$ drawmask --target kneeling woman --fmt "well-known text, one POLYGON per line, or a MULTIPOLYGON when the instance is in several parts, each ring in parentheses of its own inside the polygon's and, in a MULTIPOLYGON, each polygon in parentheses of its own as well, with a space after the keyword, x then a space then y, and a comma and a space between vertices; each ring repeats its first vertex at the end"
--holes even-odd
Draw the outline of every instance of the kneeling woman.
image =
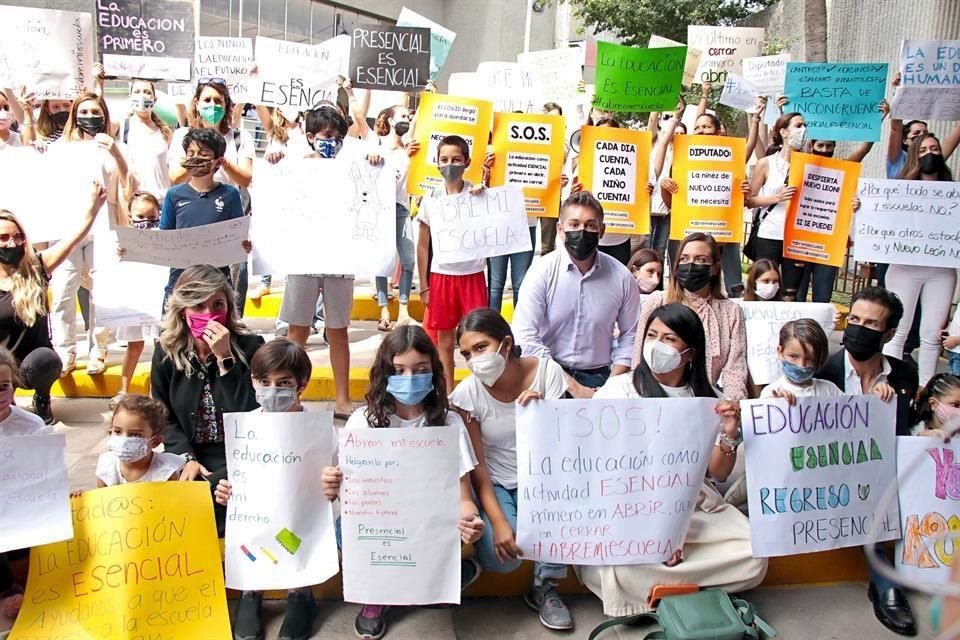
MULTIPOLYGON (((581 566, 576 569, 583 584, 602 599, 605 615, 626 616, 645 612, 651 589, 656 585, 690 583, 737 592, 759 585, 767 571, 767 560, 752 556, 748 519, 734 507, 726 503, 711 482, 725 480, 735 465, 740 433, 739 407, 731 401, 718 400, 717 411, 723 418, 723 427, 713 451, 682 550, 669 563, 652 565, 607 566, 581 566)), ((684 305, 673 303, 656 308, 649 316, 643 334, 642 358, 634 372, 613 377, 594 395, 596 399, 685 397, 717 397, 706 372, 704 330, 696 313, 684 305)), ((674 428, 683 428, 679 418, 674 428)))

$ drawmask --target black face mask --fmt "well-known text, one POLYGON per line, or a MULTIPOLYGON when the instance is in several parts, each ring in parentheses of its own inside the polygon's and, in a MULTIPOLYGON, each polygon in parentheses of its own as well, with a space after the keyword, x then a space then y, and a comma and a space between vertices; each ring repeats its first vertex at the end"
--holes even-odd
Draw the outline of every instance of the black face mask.
POLYGON ((78 116, 76 119, 76 124, 77 128, 87 135, 94 136, 104 131, 105 127, 105 120, 104 116, 78 116))
POLYGON ((20 264, 25 254, 25 248, 22 244, 18 246, 8 247, 0 247, 0 263, 9 266, 15 266, 20 264))
POLYGON ((940 175, 943 171, 945 167, 945 160, 941 154, 928 153, 920 158, 920 169, 921 173, 929 175, 940 175))
POLYGON ((398 121, 394 126, 394 130, 397 135, 402 137, 409 132, 410 128, 410 123, 406 121, 398 121))
POLYGON ((51 120, 55 123, 58 128, 63 128, 69 118, 69 112, 65 111, 51 114, 50 115, 51 120))
POLYGON ((810 150, 814 156, 815 155, 822 157, 832 158, 834 154, 832 152, 818 151, 814 149, 810 150))
POLYGON ((564 231, 565 240, 564 241, 565 246, 572 258, 579 261, 585 260, 591 257, 597 250, 599 239, 599 232, 588 231, 583 229, 573 231, 564 231))
POLYGON ((686 291, 695 292, 702 289, 710 283, 712 276, 712 265, 688 263, 679 264, 675 272, 675 276, 681 285, 686 291))
POLYGON ((878 331, 861 325, 852 324, 848 323, 843 336, 843 346, 853 359, 859 362, 866 361, 881 351, 883 343, 883 332, 878 331))

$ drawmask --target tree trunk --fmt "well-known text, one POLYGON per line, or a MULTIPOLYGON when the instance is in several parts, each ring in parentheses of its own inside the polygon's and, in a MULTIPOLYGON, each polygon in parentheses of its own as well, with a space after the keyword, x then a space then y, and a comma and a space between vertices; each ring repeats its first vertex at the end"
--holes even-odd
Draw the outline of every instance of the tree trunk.
POLYGON ((807 62, 827 62, 827 17, 826 0, 804 0, 804 49, 807 62))

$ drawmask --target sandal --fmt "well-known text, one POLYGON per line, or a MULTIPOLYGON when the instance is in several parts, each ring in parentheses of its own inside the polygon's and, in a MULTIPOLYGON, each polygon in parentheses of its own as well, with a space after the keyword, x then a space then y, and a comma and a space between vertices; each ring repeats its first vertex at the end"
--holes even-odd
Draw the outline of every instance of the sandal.
POLYGON ((379 331, 384 332, 389 332, 392 328, 390 320, 381 318, 378 323, 377 327, 379 331))

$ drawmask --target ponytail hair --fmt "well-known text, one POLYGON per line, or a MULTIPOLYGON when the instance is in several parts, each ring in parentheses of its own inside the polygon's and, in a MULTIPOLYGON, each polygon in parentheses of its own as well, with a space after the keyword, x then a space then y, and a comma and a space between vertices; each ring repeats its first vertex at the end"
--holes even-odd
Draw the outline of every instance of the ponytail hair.
POLYGON ((960 389, 960 377, 947 373, 934 375, 919 393, 915 403, 914 412, 914 422, 921 422, 926 425, 934 418, 934 412, 930 404, 931 398, 941 401, 946 394, 955 389, 960 389))

